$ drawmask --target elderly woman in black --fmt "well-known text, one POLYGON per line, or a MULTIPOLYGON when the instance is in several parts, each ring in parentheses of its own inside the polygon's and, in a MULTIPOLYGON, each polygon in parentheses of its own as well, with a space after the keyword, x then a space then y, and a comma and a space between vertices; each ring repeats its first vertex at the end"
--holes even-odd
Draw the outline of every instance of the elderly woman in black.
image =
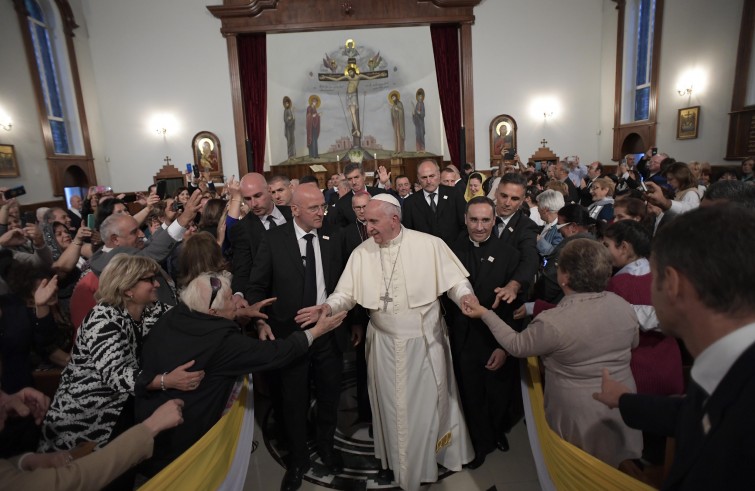
MULTIPOLYGON (((138 361, 143 339, 157 321, 170 307, 157 301, 157 279, 160 269, 154 259, 120 254, 113 258, 100 276, 97 294, 98 303, 85 318, 78 331, 70 362, 62 372, 61 381, 43 423, 39 451, 68 450, 85 441, 95 441, 99 448, 133 425, 133 397, 135 381, 139 373, 138 361)), ((154 377, 148 382, 152 391, 163 386, 180 390, 193 390, 204 375, 202 371, 187 372, 193 363, 189 358, 182 366, 169 368, 166 374, 154 377)))
MULTIPOLYGON (((262 341, 243 335, 233 319, 240 313, 233 301, 230 280, 222 274, 204 273, 192 280, 181 293, 181 302, 161 319, 145 342, 142 364, 143 370, 137 382, 136 420, 146 417, 167 400, 178 398, 185 400, 183 415, 185 422, 181 427, 165 432, 156 440, 153 458, 145 464, 144 472, 149 475, 155 474, 186 450, 217 422, 225 406, 237 377, 255 371, 274 369, 287 364, 305 353, 313 340, 337 327, 343 320, 346 313, 321 318, 315 326, 308 330, 294 333, 285 339, 262 341), (174 366, 196 359, 194 368, 203 370, 206 376, 195 392, 180 392, 167 387, 164 391, 149 392, 145 389, 150 380, 174 366)), ((276 299, 269 299, 242 310, 258 310, 276 299)), ((243 314, 259 316, 258 312, 247 312, 243 314)))

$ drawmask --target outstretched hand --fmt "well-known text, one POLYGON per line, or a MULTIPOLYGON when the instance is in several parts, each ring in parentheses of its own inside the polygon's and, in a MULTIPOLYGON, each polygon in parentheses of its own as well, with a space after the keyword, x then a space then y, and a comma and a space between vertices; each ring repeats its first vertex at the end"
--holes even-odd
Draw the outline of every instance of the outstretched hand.
POLYGON ((619 400, 622 395, 626 393, 631 393, 631 389, 625 385, 610 377, 609 370, 604 368, 602 372, 602 379, 601 392, 592 394, 594 399, 604 404, 612 409, 619 406, 619 400))
POLYGON ((177 367, 172 371, 164 376, 164 380, 166 388, 172 388, 184 391, 191 391, 197 388, 204 377, 205 373, 203 370, 190 372, 187 370, 195 364, 195 360, 190 361, 177 367))
POLYGON ((262 309, 270 305, 276 301, 278 297, 273 297, 257 302, 252 305, 244 307, 237 307, 236 314, 238 316, 249 318, 253 318, 268 319, 268 316, 262 312, 262 309))
POLYGON ((325 304, 302 308, 298 311, 294 320, 302 329, 317 322, 321 316, 326 315, 324 316, 330 315, 331 311, 330 306, 325 304))
POLYGON ((469 294, 462 297, 461 302, 462 312, 467 316, 471 318, 479 318, 486 313, 488 309, 482 306, 479 302, 478 298, 474 295, 469 294))

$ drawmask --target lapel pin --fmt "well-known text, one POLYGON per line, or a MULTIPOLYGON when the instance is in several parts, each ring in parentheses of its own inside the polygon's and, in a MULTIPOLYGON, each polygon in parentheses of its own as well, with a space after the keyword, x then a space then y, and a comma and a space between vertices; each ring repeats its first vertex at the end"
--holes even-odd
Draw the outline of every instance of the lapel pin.
POLYGON ((513 233, 514 231, 513 227, 509 226, 508 229, 509 231, 513 233))
POLYGON ((448 197, 448 195, 444 195, 443 198, 443 199, 447 199, 448 197))
POLYGON ((325 236, 325 235, 321 237, 325 240, 329 240, 329 236, 325 236))
POLYGON ((707 413, 705 413, 702 420, 702 426, 703 432, 706 436, 711 429, 711 425, 709 417, 707 413))
POLYGON ((490 255, 487 259, 488 261, 492 263, 493 261, 494 263, 495 258, 491 256, 490 255))

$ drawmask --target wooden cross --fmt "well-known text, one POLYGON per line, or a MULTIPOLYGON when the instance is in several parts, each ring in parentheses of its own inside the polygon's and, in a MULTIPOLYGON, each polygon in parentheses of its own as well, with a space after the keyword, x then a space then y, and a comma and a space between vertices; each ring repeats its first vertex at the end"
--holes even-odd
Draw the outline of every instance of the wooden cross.
POLYGON ((166 156, 164 160, 166 163, 166 165, 170 165, 171 160, 169 156, 166 156))
POLYGON ((393 300, 389 295, 387 289, 386 292, 383 296, 379 297, 382 302, 383 300, 383 312, 387 312, 387 309, 388 303, 393 301, 393 300))
POLYGON ((548 142, 546 142, 548 141, 544 139, 540 142, 543 148, 544 147, 545 147, 548 142))

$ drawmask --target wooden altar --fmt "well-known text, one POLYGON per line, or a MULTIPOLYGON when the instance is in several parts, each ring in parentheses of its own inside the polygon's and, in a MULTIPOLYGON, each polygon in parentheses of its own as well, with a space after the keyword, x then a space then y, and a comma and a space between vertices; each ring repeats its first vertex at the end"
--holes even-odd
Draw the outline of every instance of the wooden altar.
MULTIPOLYGON (((371 159, 363 162, 362 165, 366 175, 368 176, 366 180, 368 185, 372 185, 372 175, 377 181, 377 169, 381 166, 385 166, 390 173, 392 182, 399 175, 406 175, 412 183, 417 181, 417 167, 424 160, 435 160, 442 169, 444 164, 441 156, 429 155, 425 156, 371 159)), ((331 175, 342 172, 348 162, 341 161, 333 162, 318 162, 317 164, 325 167, 326 172, 314 172, 310 167, 311 163, 284 164, 271 166, 270 170, 265 172, 265 177, 268 178, 274 175, 283 175, 295 180, 308 175, 317 177, 319 186, 322 190, 327 186, 327 182, 331 175)))

